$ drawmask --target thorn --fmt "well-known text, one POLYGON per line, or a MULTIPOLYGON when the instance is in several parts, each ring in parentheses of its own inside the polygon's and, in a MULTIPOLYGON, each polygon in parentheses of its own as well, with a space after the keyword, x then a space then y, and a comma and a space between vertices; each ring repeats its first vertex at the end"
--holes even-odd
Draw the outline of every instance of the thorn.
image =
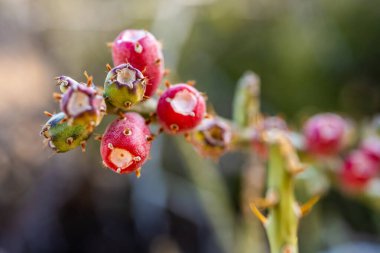
POLYGON ((107 42, 106 45, 108 48, 112 48, 114 43, 112 42, 107 42))
POLYGON ((196 82, 195 80, 190 80, 186 82, 187 84, 187 85, 191 86, 195 86, 196 82))
POLYGON ((59 93, 55 92, 53 94, 53 98, 58 101, 60 101, 61 100, 63 95, 59 93))
POLYGON ((111 65, 107 63, 106 66, 106 70, 108 71, 112 70, 112 69, 111 65))
POLYGON ((93 77, 88 75, 87 71, 84 71, 84 76, 86 77, 87 81, 87 87, 91 87, 91 86, 93 82, 93 77))
POLYGON ((301 213, 302 217, 303 217, 309 213, 314 206, 320 199, 321 196, 319 195, 315 195, 317 196, 314 196, 305 203, 300 207, 301 211, 301 213))
POLYGON ((205 92, 200 92, 200 95, 206 100, 208 100, 208 98, 207 94, 203 93, 205 92))
POLYGON ((144 76, 147 70, 147 67, 145 66, 143 70, 141 72, 144 76))
POLYGON ((125 116, 124 112, 120 111, 119 110, 118 114, 121 119, 125 119, 125 116))
POLYGON ((151 113, 147 119, 145 120, 145 124, 148 125, 155 119, 156 115, 156 113, 151 113))
POLYGON ((204 118, 208 119, 213 117, 212 116, 212 115, 208 113, 205 113, 204 118))
POLYGON ((191 141, 191 137, 189 133, 187 132, 185 133, 184 134, 185 139, 188 143, 189 142, 191 141))
POLYGON ((102 140, 102 135, 98 134, 96 134, 94 138, 95 140, 100 141, 102 140))
POLYGON ((171 124, 170 126, 170 130, 174 133, 175 133, 179 130, 179 126, 176 124, 171 124))
POLYGON ((161 63, 161 58, 160 60, 159 58, 155 60, 155 64, 157 65, 161 63))
POLYGON ((66 139, 66 143, 69 145, 71 145, 72 144, 74 140, 73 137, 69 137, 66 139))
POLYGON ((158 135, 164 132, 164 130, 161 126, 158 130, 158 134, 156 135, 158 135))
POLYGON ((82 152, 85 152, 86 150, 86 143, 87 142, 83 141, 80 143, 82 152))
POLYGON ((167 79, 165 82, 165 87, 168 88, 172 85, 171 84, 167 79))
POLYGON ((143 99, 145 100, 150 99, 150 97, 145 95, 143 95, 143 99))
POLYGON ((120 174, 121 172, 121 168, 119 168, 121 167, 117 168, 116 172, 120 174))
POLYGON ((163 73, 164 77, 165 77, 169 76, 171 71, 169 70, 171 69, 165 69, 164 71, 164 75, 163 73))
POLYGON ((254 202, 257 207, 262 208, 269 208, 274 206, 278 203, 277 199, 275 200, 270 199, 266 198, 256 198, 254 202))
POLYGON ((114 147, 113 147, 112 143, 108 143, 107 146, 110 150, 113 150, 114 147))
POLYGON ((60 123, 64 123, 68 121, 68 118, 67 117, 63 118, 60 122, 60 123))
POLYGON ((126 128, 123 132, 123 133, 125 136, 129 136, 133 133, 132 132, 130 128, 126 128))
POLYGON ((149 135, 147 135, 146 138, 147 141, 150 142, 154 140, 156 136, 153 134, 149 135))
POLYGON ((124 105, 128 110, 132 105, 132 103, 130 101, 126 101, 124 104, 124 105))
POLYGON ((254 203, 251 203, 250 206, 250 208, 253 213, 260 221, 263 225, 265 225, 267 221, 267 218, 259 211, 254 203))
POLYGON ((53 115, 53 114, 47 111, 42 112, 45 113, 43 114, 49 117, 52 117, 53 115))
POLYGON ((137 178, 140 178, 141 176, 141 168, 137 168, 139 169, 136 169, 135 173, 137 178))

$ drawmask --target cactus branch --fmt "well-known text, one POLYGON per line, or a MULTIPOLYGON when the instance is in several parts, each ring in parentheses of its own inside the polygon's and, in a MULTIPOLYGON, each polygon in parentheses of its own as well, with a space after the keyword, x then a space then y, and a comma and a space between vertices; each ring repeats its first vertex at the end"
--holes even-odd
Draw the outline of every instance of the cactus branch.
POLYGON ((295 200, 294 193, 294 169, 300 167, 298 159, 294 151, 288 141, 286 137, 282 131, 273 131, 269 133, 266 139, 269 143, 269 158, 267 184, 269 191, 277 193, 278 200, 277 204, 269 208, 267 220, 265 227, 268 237, 271 250, 272 253, 298 253, 297 236, 297 231, 300 215, 300 210, 298 205, 295 200))

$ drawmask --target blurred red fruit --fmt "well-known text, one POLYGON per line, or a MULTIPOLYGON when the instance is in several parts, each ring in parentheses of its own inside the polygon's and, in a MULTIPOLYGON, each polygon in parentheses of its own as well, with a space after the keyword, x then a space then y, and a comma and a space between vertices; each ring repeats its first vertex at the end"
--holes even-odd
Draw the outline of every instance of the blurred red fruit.
POLYGON ((342 149, 343 145, 345 132, 347 127, 347 124, 343 118, 338 115, 330 113, 325 113, 323 114, 319 114, 314 116, 307 121, 304 127, 304 132, 306 148, 309 152, 318 155, 333 155, 338 153, 342 149))

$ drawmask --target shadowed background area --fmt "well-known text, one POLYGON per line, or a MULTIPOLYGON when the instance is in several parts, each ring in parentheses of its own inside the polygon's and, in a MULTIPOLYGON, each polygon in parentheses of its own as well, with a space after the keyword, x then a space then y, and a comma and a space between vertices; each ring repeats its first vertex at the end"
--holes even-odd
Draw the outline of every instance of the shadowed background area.
MULTIPOLYGON (((322 111, 337 111, 359 120, 372 116, 380 110, 380 2, 370 0, 321 1, 307 0, 241 0, 233 1, 211 0, 107 0, 0 0, 0 252, 133 252, 170 253, 267 252, 263 229, 246 209, 248 204, 241 200, 245 180, 248 154, 236 153, 226 155, 217 163, 199 158, 189 146, 183 145, 179 138, 161 136, 154 142, 150 161, 144 166, 140 180, 131 175, 120 176, 102 167, 98 143, 90 139, 87 152, 82 154, 79 149, 65 154, 54 155, 43 144, 39 132, 46 119, 42 112, 59 110, 50 93, 57 90, 53 76, 64 74, 84 82, 83 72, 87 70, 94 78, 95 84, 102 86, 106 72, 105 65, 112 62, 110 51, 105 44, 112 41, 121 30, 128 28, 142 28, 151 31, 163 44, 166 67, 172 70, 168 79, 172 82, 197 80, 197 88, 207 93, 209 101, 220 115, 231 118, 231 105, 237 80, 247 70, 252 70, 260 75, 262 82, 262 107, 266 114, 282 114, 295 129, 300 126, 306 115, 322 111), (245 229, 247 223, 253 225, 245 229)), ((380 252, 380 211, 344 197, 332 191, 300 225, 300 252, 350 252, 380 252)), ((111 118, 107 118, 95 132, 102 133, 111 118)), ((260 176, 252 187, 259 192, 262 182, 260 176)))

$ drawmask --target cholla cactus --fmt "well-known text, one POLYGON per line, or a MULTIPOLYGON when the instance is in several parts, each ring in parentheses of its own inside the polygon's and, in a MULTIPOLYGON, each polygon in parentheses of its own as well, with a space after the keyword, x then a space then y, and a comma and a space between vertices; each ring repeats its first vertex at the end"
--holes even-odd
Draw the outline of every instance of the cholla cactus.
POLYGON ((158 123, 160 129, 158 134, 183 134, 200 155, 216 160, 226 152, 235 149, 245 149, 261 161, 268 163, 267 192, 264 198, 258 198, 244 205, 250 205, 253 212, 264 225, 268 236, 271 252, 276 253, 298 253, 297 230, 301 218, 308 213, 319 198, 319 194, 315 194, 306 204, 300 205, 296 200, 294 192, 295 176, 307 168, 299 158, 297 149, 316 167, 329 167, 332 163, 334 167, 324 171, 330 174, 331 184, 337 184, 343 191, 350 187, 350 193, 362 194, 369 198, 379 198, 376 194, 370 194, 369 187, 371 181, 376 180, 380 170, 380 141, 375 135, 379 134, 379 120, 374 121, 371 134, 354 152, 345 153, 354 140, 347 141, 348 122, 336 114, 319 114, 308 120, 300 133, 288 128, 285 121, 278 117, 263 116, 260 110, 260 78, 252 72, 247 72, 239 81, 234 101, 233 120, 206 114, 206 97, 189 83, 182 83, 175 85, 167 84, 167 89, 159 94, 159 98, 152 98, 164 75, 163 57, 160 45, 153 35, 143 30, 125 30, 112 42, 112 54, 115 67, 107 65, 108 72, 104 85, 104 91, 98 89, 86 73, 87 83, 80 83, 67 76, 60 76, 56 78, 62 94, 57 93, 53 96, 59 100, 62 112, 55 114, 45 113, 51 117, 43 127, 41 133, 50 148, 57 153, 65 152, 81 146, 84 151, 86 141, 101 122, 105 113, 116 114, 118 118, 109 124, 101 139, 100 152, 104 165, 120 175, 134 172, 139 176, 141 167, 147 161, 151 151, 151 143, 155 137, 149 127, 149 123, 158 123), (259 209, 268 209, 266 217, 259 209), (151 106, 146 106, 146 102, 151 102, 151 106))

